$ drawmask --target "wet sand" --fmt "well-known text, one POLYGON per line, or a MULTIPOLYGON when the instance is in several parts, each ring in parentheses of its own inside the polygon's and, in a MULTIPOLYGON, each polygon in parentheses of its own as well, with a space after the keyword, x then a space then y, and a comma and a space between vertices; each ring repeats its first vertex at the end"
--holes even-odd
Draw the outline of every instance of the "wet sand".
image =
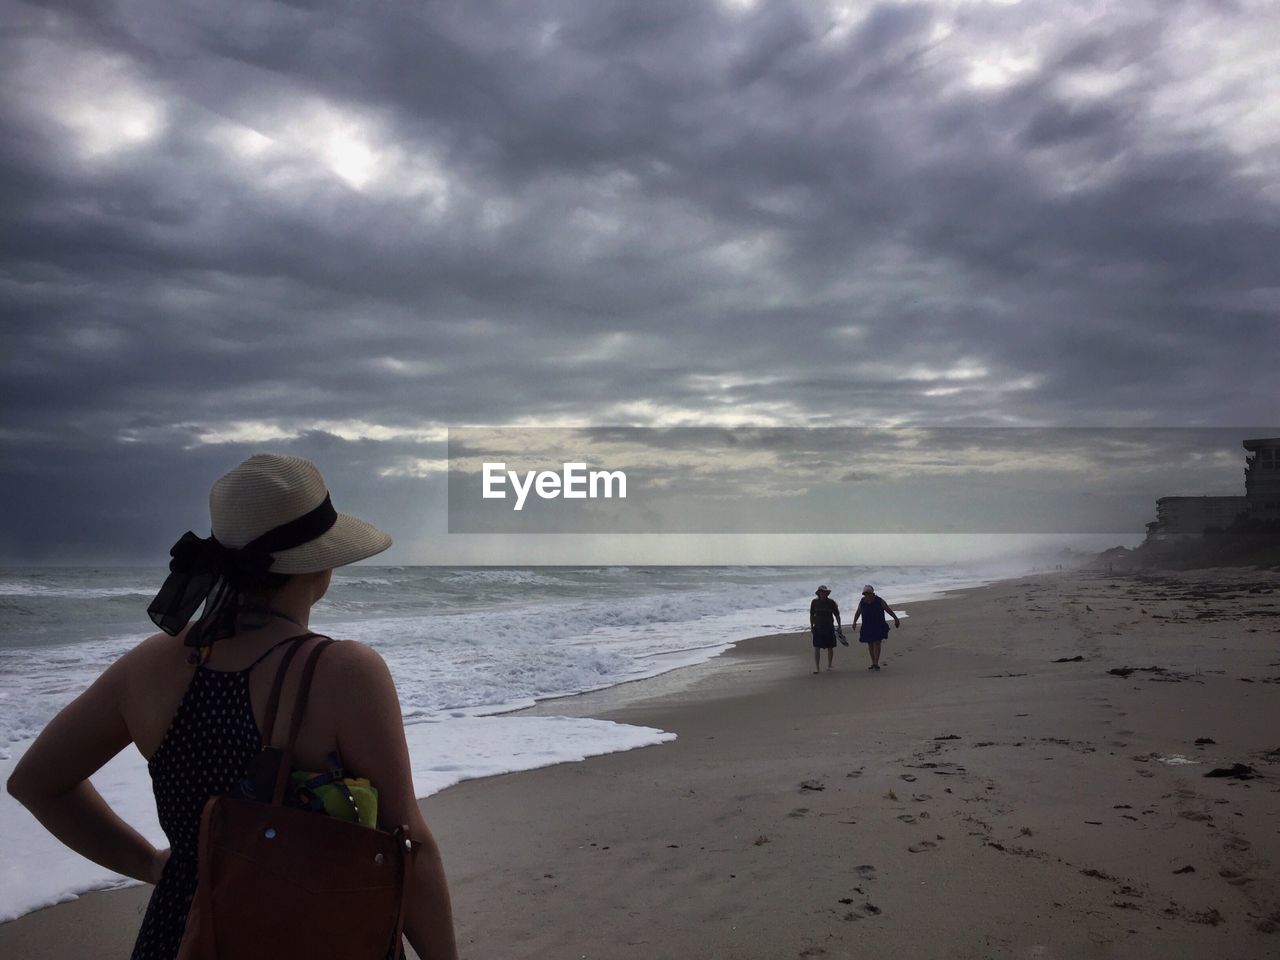
MULTIPOLYGON (((872 674, 858 645, 837 649, 835 670, 814 677, 807 634, 751 639, 713 662, 605 691, 541 704, 529 712, 591 716, 660 727, 680 735, 675 743, 458 785, 423 802, 447 861, 463 957, 488 958, 1084 957, 1271 957, 1280 946, 1280 575, 1250 571, 1202 571, 1167 575, 1060 574, 1010 581, 904 607, 911 615, 885 644, 884 671, 872 674), (1253 769, 1249 779, 1204 776, 1237 763, 1253 769)), ((147 891, 134 889, 88 896, 0 926, 0 955, 7 957, 127 956, 147 891)))

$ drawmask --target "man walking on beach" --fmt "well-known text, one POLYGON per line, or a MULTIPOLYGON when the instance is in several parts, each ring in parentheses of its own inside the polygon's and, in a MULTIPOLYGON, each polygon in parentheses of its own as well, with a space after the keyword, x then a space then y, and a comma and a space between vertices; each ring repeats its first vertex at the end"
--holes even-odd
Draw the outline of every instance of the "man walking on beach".
POLYGON ((888 627, 885 617, 886 613, 892 617, 895 628, 901 627, 899 618, 884 600, 875 594, 873 586, 869 584, 864 586, 853 623, 856 626, 860 617, 862 622, 859 640, 866 645, 871 659, 870 671, 880 671, 879 662, 882 642, 888 635, 888 627))
POLYGON ((820 673, 821 650, 827 649, 828 670, 834 668, 832 664, 837 635, 837 630, 841 623, 839 607, 830 597, 830 590, 825 584, 817 587, 815 599, 811 601, 810 619, 815 661, 815 674, 820 673))

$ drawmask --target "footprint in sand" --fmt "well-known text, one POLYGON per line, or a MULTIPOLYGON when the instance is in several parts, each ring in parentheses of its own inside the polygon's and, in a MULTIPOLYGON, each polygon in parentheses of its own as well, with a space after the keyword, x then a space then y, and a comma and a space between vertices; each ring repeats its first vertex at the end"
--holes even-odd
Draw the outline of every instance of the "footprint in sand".
POLYGON ((795 818, 800 818, 805 816, 810 812, 808 808, 801 807, 794 809, 787 814, 788 817, 795 818))
POLYGON ((938 844, 930 840, 924 840, 912 845, 907 848, 909 852, 916 853, 937 849, 938 844))
POLYGON ((906 823, 916 823, 916 817, 910 814, 901 814, 896 818, 900 821, 906 823))
POLYGON ((1248 876, 1246 872, 1224 867, 1218 871, 1218 875, 1229 884, 1233 886, 1243 886, 1253 882, 1253 877, 1248 876))
POLYGON ((872 880, 876 879, 875 875, 876 869, 873 865, 867 864, 856 866, 855 871, 862 880, 872 880))
POLYGON ((860 909, 851 910, 845 913, 842 919, 845 921, 856 921, 867 918, 878 916, 882 913, 882 909, 868 901, 864 903, 860 909))

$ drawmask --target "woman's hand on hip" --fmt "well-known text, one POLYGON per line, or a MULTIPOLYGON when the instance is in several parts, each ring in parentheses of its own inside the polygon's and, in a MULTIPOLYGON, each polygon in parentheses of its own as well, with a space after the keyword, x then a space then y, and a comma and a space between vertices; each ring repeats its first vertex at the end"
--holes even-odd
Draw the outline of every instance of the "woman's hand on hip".
POLYGON ((153 853, 150 866, 150 882, 154 885, 158 884, 165 866, 170 858, 170 848, 165 848, 161 849, 156 849, 153 853))

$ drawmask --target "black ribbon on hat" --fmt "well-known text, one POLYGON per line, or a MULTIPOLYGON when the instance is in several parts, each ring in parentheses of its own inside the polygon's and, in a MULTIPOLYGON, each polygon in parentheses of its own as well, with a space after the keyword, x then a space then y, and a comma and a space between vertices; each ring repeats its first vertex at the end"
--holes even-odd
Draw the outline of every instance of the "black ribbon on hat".
POLYGON ((212 536, 202 538, 188 530, 171 548, 170 574, 147 610, 149 617, 165 634, 176 635, 187 624, 201 603, 206 603, 201 618, 187 635, 185 645, 195 647, 206 646, 235 632, 242 588, 268 573, 275 560, 273 553, 297 547, 316 539, 336 524, 337 514, 327 493, 322 503, 302 516, 272 529, 240 548, 227 547, 212 536))

